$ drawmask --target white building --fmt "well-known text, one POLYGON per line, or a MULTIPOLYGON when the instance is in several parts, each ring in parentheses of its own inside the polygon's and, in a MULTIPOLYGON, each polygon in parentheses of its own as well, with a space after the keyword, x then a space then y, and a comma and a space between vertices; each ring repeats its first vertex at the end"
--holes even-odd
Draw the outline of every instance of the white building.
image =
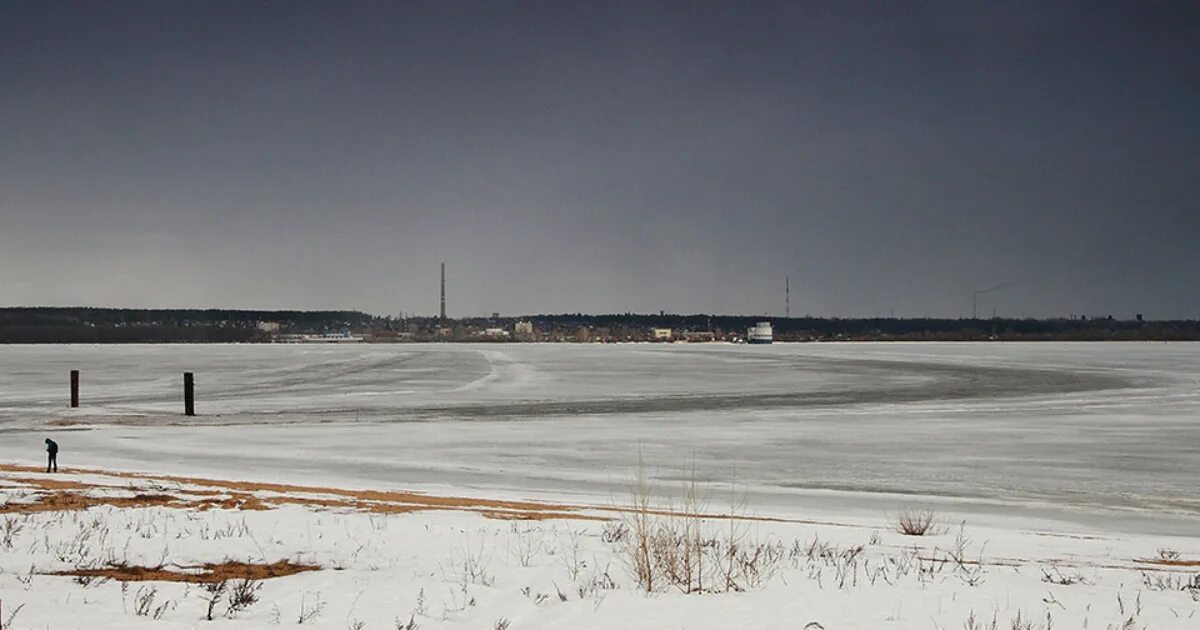
POLYGON ((651 335, 653 340, 671 340, 673 337, 673 331, 669 328, 651 328, 651 335))

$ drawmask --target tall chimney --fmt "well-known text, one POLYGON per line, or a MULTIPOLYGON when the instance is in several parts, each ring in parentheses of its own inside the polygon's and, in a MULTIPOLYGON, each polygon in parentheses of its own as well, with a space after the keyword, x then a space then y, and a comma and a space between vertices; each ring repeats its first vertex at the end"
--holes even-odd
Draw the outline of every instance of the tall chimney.
POLYGON ((445 265, 444 261, 441 265, 441 292, 440 313, 440 317, 443 321, 446 319, 446 304, 445 281, 445 265))

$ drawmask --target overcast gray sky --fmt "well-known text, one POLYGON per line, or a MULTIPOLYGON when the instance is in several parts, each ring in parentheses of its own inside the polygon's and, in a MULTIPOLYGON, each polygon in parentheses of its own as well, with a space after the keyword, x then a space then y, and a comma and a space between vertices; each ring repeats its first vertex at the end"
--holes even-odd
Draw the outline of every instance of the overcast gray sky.
POLYGON ((0 304, 160 307, 355 308, 377 313, 436 313, 438 263, 448 263, 449 314, 641 311, 783 314, 784 277, 791 276, 793 315, 969 316, 973 291, 1006 285, 979 297, 980 314, 1044 316, 1074 313, 1200 318, 1200 2, 596 2, 360 3, 332 2, 0 2, 0 304))

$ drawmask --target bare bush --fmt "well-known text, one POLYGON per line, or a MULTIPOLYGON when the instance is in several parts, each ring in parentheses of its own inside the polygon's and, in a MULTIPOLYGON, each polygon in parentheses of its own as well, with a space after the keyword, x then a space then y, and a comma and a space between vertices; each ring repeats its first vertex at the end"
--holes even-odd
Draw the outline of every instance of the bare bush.
POLYGON ((259 592, 263 586, 260 581, 248 579, 243 579, 233 583, 229 590, 227 601, 227 607, 226 616, 231 616, 248 608, 259 601, 259 592))
POLYGON ((584 531, 572 529, 567 534, 568 537, 565 543, 560 541, 559 553, 558 556, 565 569, 570 580, 574 582, 578 579, 581 572, 587 566, 581 555, 581 539, 584 531))
POLYGON ((950 549, 946 552, 955 565, 955 575, 967 585, 973 587, 978 586, 984 582, 985 565, 983 555, 986 542, 981 546, 975 559, 968 558, 971 539, 966 535, 965 521, 960 524, 957 536, 950 549))
POLYGON ((224 594, 229 583, 225 580, 219 581, 206 583, 202 585, 202 589, 208 594, 207 603, 206 620, 213 621, 213 613, 217 603, 224 594))
POLYGON ((905 509, 896 514, 894 518, 894 524, 897 531, 902 534, 912 536, 937 535, 940 531, 940 527, 934 511, 927 509, 920 510, 914 509, 905 509))
POLYGON ((775 574, 781 561, 786 557, 786 550, 781 544, 761 542, 750 538, 742 513, 743 506, 732 486, 729 513, 718 518, 707 514, 707 500, 700 494, 694 471, 686 485, 682 505, 658 505, 653 498, 654 492, 640 455, 630 488, 631 506, 625 510, 623 519, 628 535, 613 539, 618 553, 640 589, 650 593, 673 587, 684 593, 698 593, 740 591, 761 586, 775 574))
POLYGON ((490 561, 494 548, 488 548, 484 536, 480 537, 477 545, 472 543, 470 536, 466 536, 463 546, 452 549, 451 558, 442 568, 446 577, 458 583, 462 592, 466 594, 468 585, 472 584, 484 586, 491 586, 494 582, 494 576, 489 573, 490 561))
POLYGON ((521 527, 518 523, 513 523, 510 530, 510 535, 508 539, 508 552, 518 563, 522 567, 531 567, 535 556, 543 549, 543 533, 541 529, 536 527, 521 527))
POLYGON ((653 592, 658 586, 657 576, 658 571, 653 559, 652 542, 656 528, 656 520, 652 513, 654 505, 652 495, 653 489, 647 475, 641 453, 639 451, 637 464, 630 486, 631 508, 622 519, 629 533, 618 542, 623 557, 626 561, 633 576, 640 587, 647 592, 653 592))

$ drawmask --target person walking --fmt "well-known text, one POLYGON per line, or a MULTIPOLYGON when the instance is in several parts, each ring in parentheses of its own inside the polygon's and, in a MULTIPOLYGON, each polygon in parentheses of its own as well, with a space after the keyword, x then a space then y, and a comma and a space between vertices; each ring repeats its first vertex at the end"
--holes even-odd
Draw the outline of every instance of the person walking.
POLYGON ((57 443, 47 437, 45 440, 48 456, 47 473, 51 472, 53 467, 53 472, 57 472, 57 456, 59 448, 57 443))

